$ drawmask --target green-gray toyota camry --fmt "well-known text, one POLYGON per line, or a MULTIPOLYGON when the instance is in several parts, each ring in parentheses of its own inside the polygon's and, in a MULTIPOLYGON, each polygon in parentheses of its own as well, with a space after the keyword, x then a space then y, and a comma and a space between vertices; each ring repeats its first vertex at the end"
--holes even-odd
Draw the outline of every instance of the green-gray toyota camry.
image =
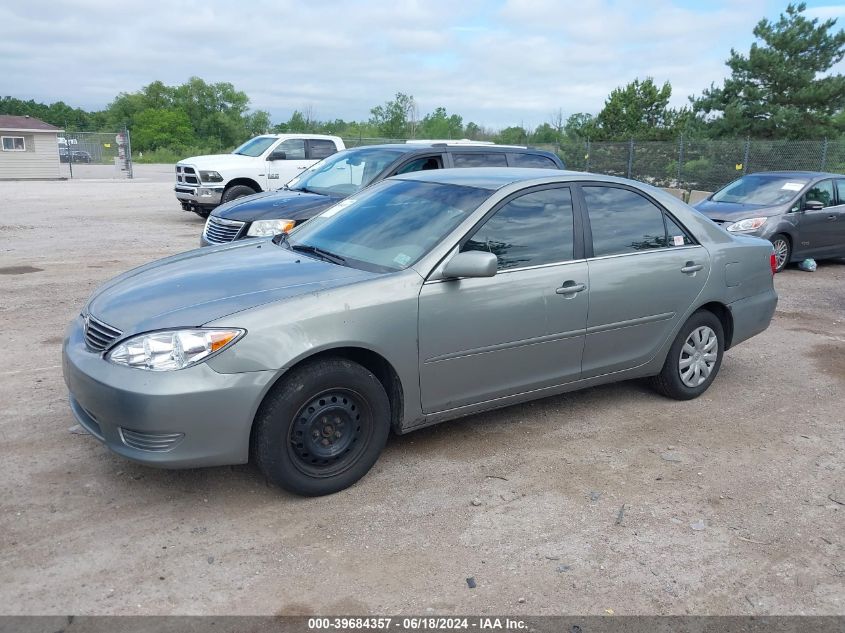
POLYGON ((465 415, 608 382, 649 377, 658 392, 675 399, 695 398, 709 387, 719 371, 724 351, 766 329, 776 308, 771 243, 758 238, 732 235, 670 195, 641 183, 586 173, 486 168, 426 171, 390 178, 355 194, 288 234, 187 252, 130 271, 99 287, 69 328, 63 346, 63 367, 73 413, 81 425, 116 453, 149 465, 178 468, 243 463, 252 459, 270 480, 296 494, 319 495, 341 490, 364 476, 377 459, 391 430, 402 433, 465 415))

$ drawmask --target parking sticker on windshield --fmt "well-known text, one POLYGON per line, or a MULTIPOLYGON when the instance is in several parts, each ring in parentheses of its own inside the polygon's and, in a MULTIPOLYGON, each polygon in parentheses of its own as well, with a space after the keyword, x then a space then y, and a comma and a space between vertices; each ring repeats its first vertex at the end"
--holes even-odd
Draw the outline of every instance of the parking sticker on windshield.
POLYGON ((685 241, 683 235, 675 235, 677 236, 673 236, 673 242, 674 246, 683 246, 685 241))
POLYGON ((799 191, 805 186, 801 183, 786 182, 782 186, 782 190, 795 191, 799 191))
POLYGON ((398 255, 394 257, 393 261, 397 264, 401 266, 405 266, 411 261, 411 257, 403 253, 399 253, 398 255))

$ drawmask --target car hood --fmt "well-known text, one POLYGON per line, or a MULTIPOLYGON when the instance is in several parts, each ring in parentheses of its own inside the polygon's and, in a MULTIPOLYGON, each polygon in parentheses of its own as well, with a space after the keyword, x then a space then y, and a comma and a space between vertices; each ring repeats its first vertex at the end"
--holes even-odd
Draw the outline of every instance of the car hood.
POLYGON ((116 277, 97 290, 86 306, 86 311, 97 319, 128 334, 173 327, 195 327, 233 313, 278 300, 352 283, 378 276, 374 273, 336 265, 293 252, 265 238, 216 247, 198 249, 145 265, 116 277))
POLYGON ((252 163, 263 160, 259 157, 254 157, 230 153, 228 154, 222 154, 195 156, 181 160, 178 164, 184 164, 196 167, 197 169, 218 171, 233 168, 239 168, 252 163))
POLYGON ((783 207, 779 205, 777 206, 766 206, 747 204, 716 202, 708 200, 704 200, 694 205, 694 208, 708 217, 715 220, 724 221, 736 221, 744 218, 753 217, 769 217, 783 213, 783 207))
POLYGON ((229 219, 249 222, 258 220, 271 219, 280 219, 303 220, 310 218, 343 198, 291 190, 279 190, 272 192, 266 192, 238 199, 218 207, 212 212, 213 216, 229 219))

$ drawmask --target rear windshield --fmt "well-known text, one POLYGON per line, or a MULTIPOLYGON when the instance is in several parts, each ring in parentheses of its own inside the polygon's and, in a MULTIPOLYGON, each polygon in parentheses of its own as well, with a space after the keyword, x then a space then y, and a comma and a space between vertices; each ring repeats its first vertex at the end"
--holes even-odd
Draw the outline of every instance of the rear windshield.
POLYGON ((807 178, 772 175, 753 174, 745 176, 723 188, 712 196, 711 200, 715 202, 745 204, 767 206, 786 203, 795 198, 798 194, 809 182, 807 178))

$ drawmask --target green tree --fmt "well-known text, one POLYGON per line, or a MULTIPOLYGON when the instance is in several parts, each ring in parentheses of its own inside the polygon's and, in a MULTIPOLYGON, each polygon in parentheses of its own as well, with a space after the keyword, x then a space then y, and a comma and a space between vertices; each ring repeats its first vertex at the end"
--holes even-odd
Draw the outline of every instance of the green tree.
POLYGON ((381 136, 389 138, 404 138, 411 135, 412 124, 415 120, 416 106, 413 97, 400 92, 396 94, 395 99, 387 102, 382 106, 376 106, 370 110, 371 115, 370 122, 377 130, 381 136))
POLYGON ((821 21, 804 17, 806 3, 790 4, 775 23, 763 18, 754 28, 753 34, 760 41, 752 44, 748 55, 743 55, 732 49, 726 64, 732 71, 721 88, 713 85, 698 98, 691 98, 695 112, 714 117, 710 122, 713 134, 722 137, 789 138, 818 138, 833 134, 842 129, 836 117, 845 107, 845 77, 840 74, 825 74, 845 56, 845 31, 835 29, 836 19, 821 21))
POLYGON ((594 127, 596 140, 622 141, 632 138, 643 140, 661 140, 672 137, 676 133, 675 126, 679 113, 669 108, 668 103, 672 93, 671 84, 667 81, 659 89, 651 77, 642 81, 637 79, 623 87, 614 89, 609 96, 596 118, 594 127))
POLYGON ((546 144, 559 142, 560 137, 557 130, 549 123, 545 122, 537 127, 534 132, 531 139, 533 143, 546 143, 546 144))
POLYGON ((437 107, 435 111, 425 116, 420 124, 419 131, 420 136, 424 138, 435 139, 457 139, 462 137, 463 133, 463 120, 461 116, 457 115, 449 115, 444 107, 437 107))
POLYGON ((522 126, 511 126, 500 131, 494 138, 495 143, 517 145, 525 145, 528 141, 528 132, 522 126))
POLYGON ((146 109, 135 116, 131 136, 133 148, 142 151, 164 148, 173 148, 188 147, 196 141, 189 118, 182 110, 168 109, 146 109))
POLYGON ((587 113, 576 113, 569 116, 566 120, 563 130, 567 138, 571 140, 584 140, 596 137, 595 125, 596 125, 595 117, 591 114, 587 113))

